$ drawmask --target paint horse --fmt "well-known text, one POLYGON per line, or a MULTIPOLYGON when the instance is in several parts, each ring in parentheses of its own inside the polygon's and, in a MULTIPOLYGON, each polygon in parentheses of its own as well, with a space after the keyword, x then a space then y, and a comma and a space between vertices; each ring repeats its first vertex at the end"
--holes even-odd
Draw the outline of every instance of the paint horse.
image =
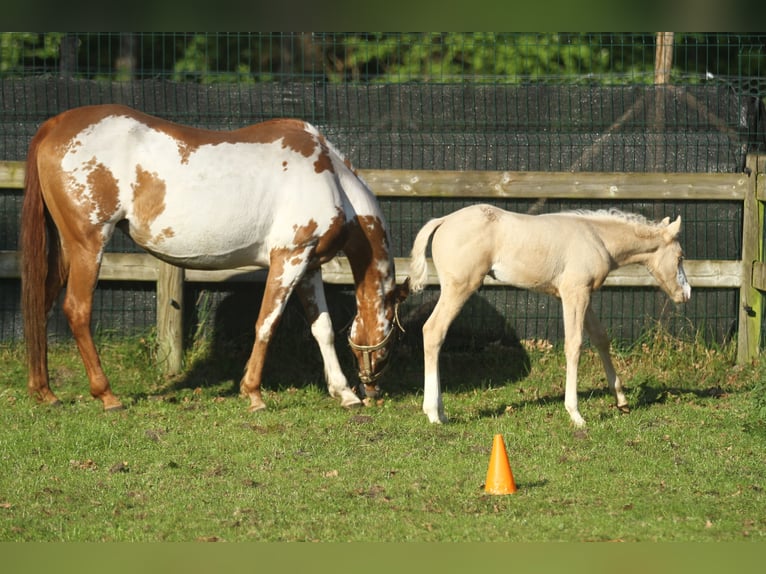
POLYGON ((435 308, 423 327, 424 359, 424 391, 423 410, 432 423, 447 422, 441 392, 438 363, 440 350, 450 325, 466 301, 481 285, 486 275, 517 287, 553 295, 562 301, 565 334, 566 375, 565 406, 575 427, 583 427, 585 422, 578 409, 577 390, 577 371, 584 328, 588 333, 602 360, 609 387, 620 410, 628 412, 627 400, 610 358, 610 340, 591 307, 591 292, 601 287, 610 271, 626 264, 644 264, 662 288, 675 303, 689 301, 691 290, 682 265, 683 253, 678 241, 681 224, 680 216, 671 224, 668 217, 659 222, 651 222, 638 215, 615 211, 580 211, 535 215, 513 213, 488 205, 480 204, 463 208, 444 217, 428 221, 417 234, 412 247, 409 288, 413 294, 422 290, 427 274, 426 249, 431 236, 432 259, 440 281, 441 293, 435 308))
POLYGON ((114 104, 71 109, 45 122, 32 139, 28 154, 21 229, 23 313, 28 356, 30 394, 46 404, 59 402, 49 386, 46 327, 48 314, 62 288, 66 285, 63 309, 79 349, 90 384, 90 395, 101 400, 105 409, 121 408, 103 370, 91 331, 92 300, 105 246, 117 227, 128 234, 138 245, 161 260, 186 268, 219 269, 253 265, 269 267, 252 350, 240 385, 252 412, 266 408, 261 391, 263 367, 269 345, 290 294, 297 291, 323 358, 329 393, 347 407, 362 404, 342 372, 334 346, 334 334, 323 289, 320 266, 343 250, 351 263, 358 309, 347 337, 360 366, 360 378, 371 394, 390 357, 397 330, 397 305, 407 294, 406 285, 397 287, 389 233, 375 196, 343 157, 312 125, 293 119, 278 119, 231 131, 212 131, 183 126, 114 104))

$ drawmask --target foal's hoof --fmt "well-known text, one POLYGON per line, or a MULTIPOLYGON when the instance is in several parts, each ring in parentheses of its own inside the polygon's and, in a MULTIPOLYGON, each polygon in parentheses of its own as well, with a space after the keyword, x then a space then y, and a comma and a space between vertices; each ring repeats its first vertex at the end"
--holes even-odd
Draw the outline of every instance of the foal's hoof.
POLYGON ((251 404, 248 408, 248 412, 253 413, 267 410, 267 407, 265 403, 260 403, 262 404, 251 404))
POLYGON ((107 406, 104 407, 105 412, 119 412, 125 410, 126 410, 126 408, 123 404, 119 403, 119 404, 107 406))
POLYGON ((624 405, 617 405, 617 409, 622 413, 624 414, 628 414, 630 413, 630 409, 628 405, 626 404, 624 405))

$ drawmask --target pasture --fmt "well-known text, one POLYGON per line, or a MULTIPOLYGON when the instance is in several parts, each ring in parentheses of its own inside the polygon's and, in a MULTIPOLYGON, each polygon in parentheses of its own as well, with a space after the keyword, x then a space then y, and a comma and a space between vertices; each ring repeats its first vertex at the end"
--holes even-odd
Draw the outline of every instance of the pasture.
MULTIPOLYGON (((346 411, 326 393, 318 350, 306 344, 298 356, 276 343, 264 370, 266 411, 249 413, 234 379, 218 380, 204 340, 187 351, 185 373, 169 380, 156 368, 154 338, 115 339, 101 334, 98 339, 105 368, 127 409, 110 413, 88 395, 87 379, 74 343, 55 343, 50 350, 51 387, 64 403, 59 407, 33 404, 27 393, 23 346, 5 344, 0 351, 0 541, 311 541, 332 542, 763 541, 766 536, 766 411, 765 360, 737 367, 734 345, 714 349, 697 341, 672 338, 659 328, 629 348, 615 348, 615 365, 622 375, 631 412, 626 415, 615 409, 597 354, 586 344, 580 363, 579 407, 588 422, 585 430, 575 429, 563 407, 565 367, 564 349, 527 341, 521 350, 492 346, 477 350, 444 352, 441 357, 448 425, 431 425, 422 412, 422 353, 403 345, 381 383, 383 394, 375 405, 346 411), (502 432, 519 492, 495 497, 482 491, 494 433, 502 432), (530 369, 518 368, 527 357, 530 369)), ((352 374, 347 351, 344 368, 352 374)))

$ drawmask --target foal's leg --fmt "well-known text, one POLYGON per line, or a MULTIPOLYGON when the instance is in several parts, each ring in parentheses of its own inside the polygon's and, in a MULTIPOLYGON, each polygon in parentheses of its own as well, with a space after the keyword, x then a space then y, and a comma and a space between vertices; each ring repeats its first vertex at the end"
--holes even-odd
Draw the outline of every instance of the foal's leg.
POLYGON ((354 407, 362 404, 356 394, 349 388, 347 380, 341 368, 334 345, 334 332, 327 306, 320 269, 308 271, 298 284, 297 292, 302 303, 310 325, 312 334, 317 342, 324 362, 325 376, 330 396, 341 399, 341 405, 345 407, 354 407))
POLYGON ((104 373, 92 335, 91 328, 93 293, 98 277, 100 255, 85 251, 78 253, 70 252, 69 256, 70 266, 66 294, 63 305, 63 310, 67 318, 85 367, 90 384, 90 393, 93 397, 101 400, 106 410, 121 409, 122 405, 118 398, 112 393, 108 379, 104 373))
POLYGON ((445 423, 449 420, 445 414, 440 386, 439 363, 439 354, 449 328, 463 306, 472 293, 476 291, 481 283, 481 276, 478 284, 457 284, 447 279, 442 282, 440 296, 432 313, 423 326, 424 360, 424 395, 422 408, 431 423, 445 423))
POLYGON ((249 410, 252 412, 267 409, 262 397, 261 386, 263 370, 268 347, 271 339, 275 332, 289 297, 298 281, 306 269, 306 252, 287 252, 277 258, 272 258, 268 275, 266 280, 263 298, 255 327, 255 339, 253 347, 241 384, 241 390, 250 400, 249 410))
POLYGON ((585 317, 585 328, 592 342, 598 351, 604 367, 607 380, 610 389, 616 400, 616 404, 618 409, 623 412, 629 412, 629 408, 627 402, 620 379, 615 370, 610 355, 610 342, 605 330, 589 305, 585 317))
POLYGON ((577 384, 577 372, 581 349, 586 311, 589 305, 590 295, 589 290, 580 288, 564 293, 562 287, 562 300, 565 338, 566 374, 565 401, 565 407, 575 427, 585 427, 585 422, 578 409, 577 384))

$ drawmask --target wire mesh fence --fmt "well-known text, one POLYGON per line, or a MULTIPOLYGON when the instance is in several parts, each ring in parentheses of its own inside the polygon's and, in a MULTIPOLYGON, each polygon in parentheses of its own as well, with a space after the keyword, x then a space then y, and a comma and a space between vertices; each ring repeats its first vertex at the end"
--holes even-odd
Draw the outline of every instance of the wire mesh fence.
MULTIPOLYGON (((177 121, 206 128, 230 129, 279 116, 299 117, 315 124, 360 168, 458 170, 733 173, 742 172, 747 154, 766 150, 766 34, 678 34, 662 39, 672 48, 663 50, 658 34, 363 33, 0 33, 0 160, 24 160, 29 141, 42 120, 68 108, 95 103, 118 102, 177 121)), ((689 305, 672 313, 654 289, 606 289, 593 300, 609 329, 618 339, 633 340, 659 317, 675 332, 700 331, 710 340, 722 341, 736 332, 737 292, 732 289, 699 290, 689 305)), ((472 340, 512 336, 558 340, 563 337, 559 306, 553 299, 508 288, 485 288, 463 312, 450 333, 454 339, 464 330, 472 340)), ((671 201, 633 202, 612 205, 653 218, 682 214, 687 258, 738 259, 742 249, 742 208, 737 202, 671 201)), ((112 283, 98 287, 94 324, 106 331, 131 332, 149 328, 155 319, 154 298, 148 285, 112 283)), ((396 256, 407 256, 415 231, 428 219, 469 204, 466 198, 380 198, 391 228, 396 256)), ((18 280, 6 277, 0 284, 0 341, 20 337, 18 280)), ((17 250, 20 190, 0 190, 0 250, 17 250)), ((190 284, 188 301, 208 292, 214 308, 236 290, 190 284)), ((432 287, 407 303, 414 322, 439 294, 432 287)), ((543 211, 606 207, 602 201, 546 201, 543 211)), ((504 209, 527 211, 536 199, 522 200, 491 200, 504 209)), ((109 246, 112 251, 137 251, 130 241, 118 234, 109 246)), ((57 314, 51 328, 53 334, 68 335, 64 322, 57 314)), ((345 326, 341 312, 335 326, 345 326)), ((196 314, 189 317, 192 333, 196 314)))

